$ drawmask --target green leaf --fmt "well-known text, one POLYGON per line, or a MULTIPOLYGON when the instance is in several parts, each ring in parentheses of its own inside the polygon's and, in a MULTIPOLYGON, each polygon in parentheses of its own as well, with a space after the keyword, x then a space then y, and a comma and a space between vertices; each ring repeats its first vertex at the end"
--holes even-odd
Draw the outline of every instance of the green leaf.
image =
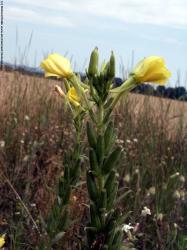
POLYGON ((89 123, 87 123, 87 134, 89 145, 93 148, 97 147, 96 146, 96 136, 93 128, 91 124, 89 123))
POLYGON ((61 240, 65 233, 66 232, 61 231, 63 232, 60 232, 57 234, 56 235, 52 240, 52 244, 54 244, 58 242, 60 240, 61 240))
POLYGON ((104 139, 102 135, 99 135, 97 141, 97 147, 96 149, 97 157, 99 165, 102 165, 104 157, 104 153, 105 153, 104 151, 105 147, 104 143, 104 139))
POLYGON ((92 149, 91 148, 89 152, 90 166, 91 170, 95 173, 96 173, 97 176, 100 172, 100 170, 98 164, 97 157, 94 150, 92 149))
POLYGON ((91 171, 88 171, 87 174, 87 186, 89 195, 91 200, 96 202, 98 199, 99 198, 98 191, 94 178, 94 177, 91 171))
POLYGON ((118 147, 117 148, 113 150, 113 151, 105 161, 102 169, 103 173, 106 174, 110 173, 110 172, 115 166, 115 165, 119 159, 121 154, 121 149, 122 148, 118 147))

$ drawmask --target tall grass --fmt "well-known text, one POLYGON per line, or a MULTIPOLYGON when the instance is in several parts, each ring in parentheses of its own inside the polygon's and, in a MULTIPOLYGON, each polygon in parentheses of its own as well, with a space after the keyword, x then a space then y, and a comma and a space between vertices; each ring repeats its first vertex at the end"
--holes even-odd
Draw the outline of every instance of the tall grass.
MULTIPOLYGON (((131 211, 123 224, 130 224, 135 228, 123 233, 126 240, 126 249, 150 249, 167 250, 187 249, 186 237, 187 231, 187 221, 185 210, 187 199, 186 183, 187 169, 187 157, 186 153, 187 143, 186 131, 187 117, 187 104, 181 102, 166 100, 159 98, 131 94, 127 99, 123 99, 116 109, 114 117, 116 128, 120 138, 117 142, 124 148, 123 157, 119 170, 120 186, 120 192, 123 196, 118 205, 123 212, 131 211), (150 209, 150 214, 146 214, 141 210, 150 209)), ((74 140, 74 134, 69 113, 64 107, 62 102, 52 89, 55 84, 61 85, 61 82, 41 78, 24 76, 15 72, 11 73, 1 72, 0 85, 0 103, 1 107, 0 118, 0 168, 1 174, 0 191, 1 195, 0 206, 0 233, 5 231, 7 236, 6 244, 9 249, 36 249, 40 236, 43 232, 43 225, 46 217, 53 203, 55 190, 58 176, 63 174, 62 157, 65 151, 72 147, 74 140)), ((72 213, 72 219, 76 219, 58 249, 81 249, 81 237, 85 237, 84 226, 88 210, 86 205, 87 199, 84 191, 84 178, 72 196, 70 208, 72 213)))

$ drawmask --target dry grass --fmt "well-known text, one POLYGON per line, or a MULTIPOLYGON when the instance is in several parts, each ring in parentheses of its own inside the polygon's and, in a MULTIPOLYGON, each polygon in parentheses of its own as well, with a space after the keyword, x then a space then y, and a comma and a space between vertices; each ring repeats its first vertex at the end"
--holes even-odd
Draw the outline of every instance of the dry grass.
MULTIPOLYGON (((130 94, 126 100, 122 100, 116 110, 114 118, 120 140, 119 142, 124 148, 124 157, 119 170, 120 174, 120 184, 126 191, 130 190, 132 192, 124 198, 122 205, 125 211, 133 211, 132 215, 125 221, 135 224, 139 223, 140 227, 137 234, 142 233, 143 237, 135 235, 136 240, 128 243, 139 249, 164 249, 182 249, 177 247, 176 242, 170 243, 174 233, 173 223, 179 224, 179 232, 183 232, 186 223, 182 208, 186 200, 186 183, 181 183, 177 179, 164 194, 163 187, 170 179, 171 175, 180 172, 180 176, 186 176, 186 170, 187 158, 185 153, 187 145, 186 129, 187 125, 187 103, 160 98, 134 94, 130 94), (160 222, 154 218, 146 220, 140 218, 141 210, 145 205, 151 208, 152 213, 155 217, 163 212, 165 218, 160 222), (176 190, 182 193, 180 198, 172 199, 176 190), (152 186, 156 189, 156 193, 152 197, 149 191, 152 186)), ((45 217, 50 208, 54 198, 56 185, 58 176, 63 173, 62 158, 64 152, 72 147, 74 140, 74 133, 71 122, 71 115, 65 110, 61 100, 54 91, 54 84, 63 84, 58 81, 22 75, 15 72, 0 72, 0 169, 8 179, 27 207, 41 230, 40 215, 45 217)), ((1 196, 0 205, 0 233, 6 231, 8 236, 7 245, 11 249, 35 249, 39 239, 37 231, 33 227, 32 222, 21 205, 15 194, 4 178, 1 178, 0 187, 1 196)), ((86 198, 83 188, 73 193, 71 208, 73 215, 81 220, 76 223, 73 231, 66 235, 67 244, 65 249, 79 249, 76 247, 72 247, 76 237, 74 231, 78 236, 81 222, 86 222, 85 214, 86 210, 85 206, 86 198)))

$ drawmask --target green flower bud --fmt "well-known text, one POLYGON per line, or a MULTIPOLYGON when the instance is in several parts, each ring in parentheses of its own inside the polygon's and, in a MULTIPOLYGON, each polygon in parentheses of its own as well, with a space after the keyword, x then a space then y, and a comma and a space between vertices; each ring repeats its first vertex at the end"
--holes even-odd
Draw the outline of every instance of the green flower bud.
POLYGON ((88 70, 88 74, 91 76, 94 76, 98 74, 98 63, 99 59, 98 48, 96 47, 92 52, 90 57, 90 61, 88 70))
POLYGON ((108 77, 110 78, 114 78, 115 76, 115 57, 113 51, 111 53, 109 65, 108 72, 108 77))

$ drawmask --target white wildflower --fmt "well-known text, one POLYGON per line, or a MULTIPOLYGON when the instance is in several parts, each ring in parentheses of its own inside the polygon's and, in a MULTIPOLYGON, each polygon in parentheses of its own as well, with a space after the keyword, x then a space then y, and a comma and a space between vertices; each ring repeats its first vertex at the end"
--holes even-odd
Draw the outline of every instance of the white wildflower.
POLYGON ((155 195, 156 191, 156 188, 153 186, 149 188, 149 192, 151 195, 155 195))
POLYGON ((130 223, 128 224, 124 224, 122 228, 122 232, 123 231, 127 233, 132 229, 134 229, 134 227, 130 225, 132 224, 130 223))
POLYGON ((3 148, 5 147, 5 142, 6 141, 2 140, 0 142, 0 147, 3 148))
POLYGON ((141 212, 141 215, 144 217, 148 216, 146 215, 151 215, 151 213, 150 209, 145 206, 141 212))
POLYGON ((126 174, 124 178, 124 181, 128 183, 130 182, 130 178, 131 179, 129 174, 126 174))
POLYGON ((35 203, 31 203, 30 206, 32 207, 36 207, 36 204, 35 203))
POLYGON ((29 119, 31 118, 27 115, 25 115, 24 119, 27 121, 31 120, 29 119))

